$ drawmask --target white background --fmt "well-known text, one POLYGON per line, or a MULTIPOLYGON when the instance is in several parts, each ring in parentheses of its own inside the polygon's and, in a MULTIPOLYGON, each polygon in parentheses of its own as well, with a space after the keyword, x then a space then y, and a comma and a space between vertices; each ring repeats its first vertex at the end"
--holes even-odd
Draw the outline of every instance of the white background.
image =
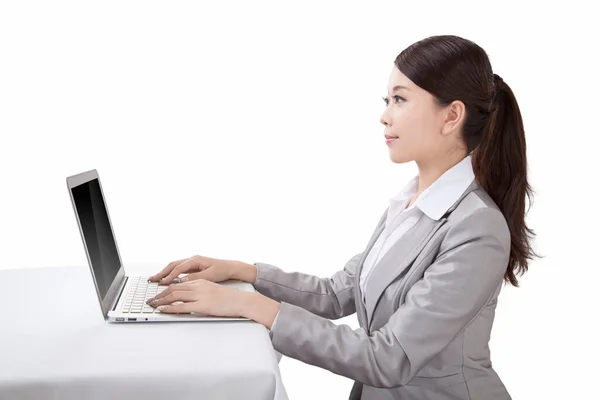
MULTIPOLYGON (((570 0, 567 6, 526 7, 530 3, 428 2, 218 2, 80 1, 0 2, 0 269, 87 264, 65 181, 65 177, 94 168, 98 169, 124 264, 153 263, 160 265, 195 254, 253 262, 260 261, 324 277, 334 275, 351 256, 363 250, 389 199, 417 172, 414 163, 401 165, 391 163, 379 120, 389 76, 396 55, 413 42, 434 34, 454 34, 474 40, 488 52, 494 70, 512 87, 521 108, 527 135, 529 178, 537 194, 526 221, 538 233, 534 248, 546 258, 532 262, 520 288, 505 287, 501 294, 491 342, 493 364, 515 399, 598 398, 598 252, 597 174, 598 112, 598 26, 591 8, 570 0)), ((351 380, 286 357, 281 362, 282 377, 291 399, 347 399, 351 380)), ((355 315, 336 321, 358 328, 355 315)))

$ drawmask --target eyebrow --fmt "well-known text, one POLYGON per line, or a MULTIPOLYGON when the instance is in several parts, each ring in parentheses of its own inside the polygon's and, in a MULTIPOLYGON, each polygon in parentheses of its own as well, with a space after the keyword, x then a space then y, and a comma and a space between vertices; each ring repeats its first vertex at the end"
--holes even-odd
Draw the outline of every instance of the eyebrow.
POLYGON ((391 92, 393 93, 394 92, 397 90, 402 89, 411 90, 407 87, 402 85, 398 85, 394 86, 391 92))

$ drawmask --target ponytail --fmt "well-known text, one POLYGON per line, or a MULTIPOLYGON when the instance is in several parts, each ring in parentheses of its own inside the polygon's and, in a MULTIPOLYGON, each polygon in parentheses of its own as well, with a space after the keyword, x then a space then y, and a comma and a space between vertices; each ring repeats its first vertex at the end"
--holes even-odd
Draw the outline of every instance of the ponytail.
POLYGON ((479 184, 490 196, 502 212, 507 222, 511 235, 511 245, 509 262, 503 279, 518 288, 517 275, 523 275, 528 270, 528 261, 537 255, 533 251, 530 240, 534 235, 534 231, 528 227, 525 221, 526 212, 525 207, 527 197, 530 208, 533 195, 533 191, 527 180, 526 144, 522 119, 519 107, 512 91, 499 75, 494 74, 495 91, 487 111, 488 117, 483 129, 483 135, 480 144, 473 150, 472 159, 475 176, 479 184))

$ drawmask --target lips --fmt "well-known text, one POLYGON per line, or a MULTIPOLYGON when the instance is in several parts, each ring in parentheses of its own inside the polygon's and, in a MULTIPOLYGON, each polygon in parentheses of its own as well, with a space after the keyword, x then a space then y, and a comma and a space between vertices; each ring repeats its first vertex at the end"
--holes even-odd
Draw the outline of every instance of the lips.
POLYGON ((394 139, 399 137, 397 136, 386 135, 388 134, 384 135, 386 139, 394 139))

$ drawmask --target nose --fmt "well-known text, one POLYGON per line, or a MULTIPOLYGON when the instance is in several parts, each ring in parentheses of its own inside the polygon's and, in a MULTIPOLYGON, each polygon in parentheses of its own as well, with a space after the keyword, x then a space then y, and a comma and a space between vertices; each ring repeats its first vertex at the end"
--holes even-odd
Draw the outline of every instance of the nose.
POLYGON ((387 126, 391 125, 390 119, 388 117, 385 111, 381 116, 380 118, 380 122, 385 126, 387 126))

